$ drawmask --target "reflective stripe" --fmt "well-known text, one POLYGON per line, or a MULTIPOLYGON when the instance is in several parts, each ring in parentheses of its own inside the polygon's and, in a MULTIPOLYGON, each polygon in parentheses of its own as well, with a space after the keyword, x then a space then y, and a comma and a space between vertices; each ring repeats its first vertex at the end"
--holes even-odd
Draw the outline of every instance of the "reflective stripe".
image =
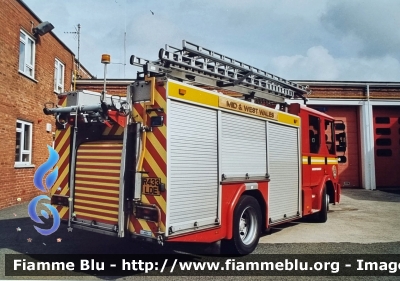
POLYGON ((316 157, 310 156, 303 156, 302 159, 302 164, 307 165, 312 164, 310 165, 314 165, 329 164, 329 165, 338 164, 338 159, 333 157, 322 157, 314 156, 316 157))

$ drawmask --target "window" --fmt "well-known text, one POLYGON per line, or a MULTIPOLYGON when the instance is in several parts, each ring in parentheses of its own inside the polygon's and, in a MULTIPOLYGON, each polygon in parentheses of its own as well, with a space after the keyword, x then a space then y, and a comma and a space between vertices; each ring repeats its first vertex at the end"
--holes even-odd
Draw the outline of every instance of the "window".
POLYGON ((382 139, 377 139, 376 141, 376 145, 379 146, 391 146, 392 142, 391 144, 391 139, 385 138, 380 138, 382 139))
POLYGON ((64 90, 64 64, 63 64, 58 60, 56 58, 55 62, 54 77, 54 91, 57 93, 62 93, 64 90))
POLYGON ((319 152, 320 144, 320 119, 317 117, 309 115, 309 135, 310 149, 310 153, 317 153, 319 152))
POLYGON ((390 135, 391 133, 391 129, 389 128, 376 128, 376 135, 390 135))
POLYGON ((390 118, 388 117, 376 117, 375 120, 376 124, 390 124, 390 118))
POLYGON ((16 138, 15 161, 15 166, 22 166, 31 165, 32 147, 32 123, 27 122, 19 120, 17 120, 16 127, 16 138))
POLYGON ((333 129, 334 123, 331 121, 326 120, 325 123, 325 138, 326 144, 329 154, 335 154, 335 147, 333 129))
POLYGON ((392 150, 390 149, 377 149, 377 152, 376 153, 378 157, 388 157, 392 156, 392 150))
POLYGON ((20 33, 20 41, 19 62, 19 71, 32 78, 34 78, 34 70, 35 48, 35 42, 33 38, 28 35, 28 34, 21 30, 20 33))

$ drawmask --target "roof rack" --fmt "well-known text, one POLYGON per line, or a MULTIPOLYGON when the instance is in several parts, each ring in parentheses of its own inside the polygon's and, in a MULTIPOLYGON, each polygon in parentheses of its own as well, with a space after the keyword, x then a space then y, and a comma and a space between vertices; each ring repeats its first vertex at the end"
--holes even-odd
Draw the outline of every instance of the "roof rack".
POLYGON ((181 49, 166 45, 164 49, 160 49, 159 54, 159 59, 153 62, 139 58, 135 56, 131 56, 131 65, 143 66, 143 74, 153 76, 165 75, 168 77, 184 81, 197 86, 205 86, 212 87, 240 93, 246 98, 259 98, 278 103, 283 103, 285 99, 291 99, 298 96, 304 99, 309 93, 308 87, 300 85, 244 63, 187 41, 183 40, 181 49))

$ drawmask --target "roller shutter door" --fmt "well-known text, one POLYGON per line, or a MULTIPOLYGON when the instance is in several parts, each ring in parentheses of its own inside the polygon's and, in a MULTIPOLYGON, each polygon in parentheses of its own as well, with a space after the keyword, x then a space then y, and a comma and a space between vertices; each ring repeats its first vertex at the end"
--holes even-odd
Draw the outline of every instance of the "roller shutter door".
POLYGON ((258 176, 265 176, 267 171, 266 162, 266 141, 265 137, 266 133, 266 122, 264 121, 224 112, 222 112, 222 121, 221 128, 222 132, 221 143, 221 173, 228 177, 239 177, 244 178, 247 173, 249 177, 258 176))
POLYGON ((269 217, 273 223, 291 218, 299 215, 300 208, 299 203, 299 158, 298 135, 298 128, 295 128, 273 123, 268 123, 267 127, 268 163, 268 170, 271 180, 269 184, 269 209, 268 207, 269 217))
POLYGON ((217 126, 217 111, 174 101, 170 101, 168 108, 168 146, 167 150, 168 158, 168 187, 167 210, 168 215, 167 224, 174 232, 176 231, 194 228, 195 224, 199 227, 214 224, 217 217, 218 199, 218 149, 217 126))
POLYGON ((76 171, 75 179, 74 206, 73 210, 78 221, 88 222, 97 225, 105 224, 114 226, 118 224, 119 196, 120 174, 122 146, 122 141, 95 141, 81 144, 77 150, 76 171))
POLYGON ((375 170, 376 184, 377 188, 393 187, 400 188, 400 175, 399 171, 400 155, 400 107, 386 106, 387 107, 380 106, 382 107, 373 107, 374 138, 375 166, 375 170))

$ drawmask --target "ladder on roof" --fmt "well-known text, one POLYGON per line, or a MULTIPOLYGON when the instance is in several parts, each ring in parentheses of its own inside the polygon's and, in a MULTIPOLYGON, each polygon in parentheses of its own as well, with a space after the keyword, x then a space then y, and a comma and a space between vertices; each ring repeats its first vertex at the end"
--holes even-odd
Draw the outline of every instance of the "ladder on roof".
POLYGON ((205 85, 218 88, 223 88, 234 92, 238 92, 245 96, 249 96, 252 98, 260 98, 279 103, 284 102, 285 98, 292 99, 297 95, 303 98, 309 93, 308 87, 303 86, 277 76, 249 65, 195 44, 183 40, 181 49, 166 45, 164 49, 160 49, 159 56, 159 60, 152 62, 133 56, 131 58, 131 64, 138 66, 143 66, 144 73, 152 75, 163 74, 167 76, 189 82, 195 85, 205 85))

